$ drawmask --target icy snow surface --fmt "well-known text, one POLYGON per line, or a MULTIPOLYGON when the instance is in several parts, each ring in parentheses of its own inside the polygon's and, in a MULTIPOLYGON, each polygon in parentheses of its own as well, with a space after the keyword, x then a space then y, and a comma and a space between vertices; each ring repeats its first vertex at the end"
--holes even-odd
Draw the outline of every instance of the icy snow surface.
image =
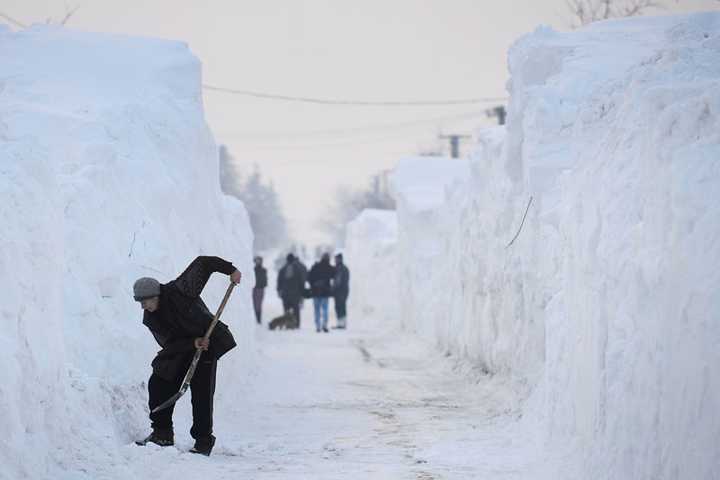
POLYGON ((70 471, 66 478, 93 479, 150 478, 160 480, 183 478, 204 478, 216 480, 256 479, 363 479, 394 480, 491 478, 501 480, 515 480, 538 464, 537 451, 523 434, 529 427, 504 413, 505 391, 493 382, 474 384, 453 372, 450 363, 436 353, 428 355, 428 346, 413 339, 380 335, 354 328, 344 332, 316 333, 306 305, 302 331, 269 331, 262 327, 256 332, 260 353, 248 388, 229 405, 224 419, 215 423, 216 447, 209 458, 186 453, 193 443, 187 432, 177 432, 175 447, 125 445, 118 447, 109 460, 83 465, 84 472, 70 471))
POLYGON ((391 178, 398 197, 397 292, 401 302, 401 323, 458 358, 458 364, 512 379, 520 404, 528 397, 543 408, 525 410, 544 419, 547 470, 529 473, 527 478, 570 479, 720 479, 720 378, 714 371, 720 360, 720 208, 720 15, 712 13, 679 17, 640 18, 599 23, 573 33, 559 33, 543 27, 519 40, 510 51, 511 91, 507 129, 478 132, 479 144, 466 174, 457 177, 457 162, 445 160, 450 175, 440 177, 437 160, 401 164, 391 178), (415 178, 424 184, 422 189, 414 188, 415 178), (426 184, 434 178, 435 191, 426 184))
MULTIPOLYGON (((139 276, 153 276, 164 282, 175 278, 197 254, 222 255, 245 272, 249 272, 251 234, 243 205, 220 194, 216 148, 204 120, 200 92, 200 64, 182 43, 75 32, 51 27, 36 27, 17 33, 0 30, 0 190, 3 196, 0 211, 0 323, 0 479, 60 478, 60 471, 79 471, 91 464, 121 462, 117 449, 148 431, 146 382, 157 345, 141 323, 142 313, 132 298, 132 284, 139 276)), ((224 316, 240 345, 222 361, 216 409, 221 413, 241 384, 252 361, 251 316, 247 282, 234 295, 224 316)), ((210 306, 216 305, 227 284, 227 277, 212 279, 204 296, 210 306)), ((189 416, 185 407, 178 418, 189 416)))

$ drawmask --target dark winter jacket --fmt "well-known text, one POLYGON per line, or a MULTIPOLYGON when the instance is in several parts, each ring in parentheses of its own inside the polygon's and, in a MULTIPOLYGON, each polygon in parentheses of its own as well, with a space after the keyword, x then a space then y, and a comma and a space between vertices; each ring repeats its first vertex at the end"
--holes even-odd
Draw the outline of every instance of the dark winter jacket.
MULTIPOLYGON (((213 272, 218 272, 230 275, 235 269, 231 263, 217 257, 200 256, 196 258, 178 278, 166 284, 161 284, 160 291, 159 308, 154 312, 145 311, 143 321, 162 348, 152 362, 153 372, 165 380, 174 381, 184 374, 192 359, 195 350, 194 343, 195 338, 204 336, 214 317, 199 296, 213 272)), ((217 359, 237 345, 228 327, 223 322, 218 322, 211 336, 208 354, 217 359)))
POLYGON ((297 303, 302 299, 304 287, 304 274, 295 261, 284 265, 278 273, 277 280, 277 290, 280 297, 287 303, 297 303))
POLYGON ((308 275, 308 281, 310 286, 312 297, 330 297, 332 294, 332 281, 335 275, 335 268, 330 264, 328 260, 321 260, 320 262, 316 262, 311 269, 308 275))
POLYGON ((349 270, 344 263, 340 263, 335 265, 335 274, 333 282, 333 295, 336 297, 347 297, 349 294, 349 287, 350 275, 349 270))
POLYGON ((267 270, 261 266, 257 265, 254 267, 255 279, 255 288, 266 288, 268 283, 267 278, 267 270))
POLYGON ((307 279, 308 274, 308 270, 304 263, 297 258, 295 259, 295 263, 299 268, 301 273, 301 277, 303 286, 303 288, 305 284, 307 279))

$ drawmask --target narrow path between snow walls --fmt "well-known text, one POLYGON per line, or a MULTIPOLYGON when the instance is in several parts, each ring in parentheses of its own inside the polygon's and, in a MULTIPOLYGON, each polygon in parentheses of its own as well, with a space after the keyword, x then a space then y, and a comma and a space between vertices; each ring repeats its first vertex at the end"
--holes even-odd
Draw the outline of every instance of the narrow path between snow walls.
POLYGON ((515 413, 505 411, 510 386, 487 376, 474 383, 452 369, 453 363, 433 351, 431 347, 413 337, 390 337, 367 331, 358 331, 351 323, 350 330, 316 333, 309 320, 301 331, 267 331, 264 326, 257 329, 259 361, 251 382, 239 393, 232 390, 227 378, 219 383, 217 395, 227 400, 215 410, 216 447, 210 458, 187 453, 193 443, 189 435, 188 398, 181 399, 175 429, 176 447, 127 445, 94 458, 70 464, 66 477, 76 479, 106 479, 149 478, 164 480, 193 477, 217 480, 256 479, 292 479, 465 480, 471 478, 518 480, 540 469, 537 427, 515 413))

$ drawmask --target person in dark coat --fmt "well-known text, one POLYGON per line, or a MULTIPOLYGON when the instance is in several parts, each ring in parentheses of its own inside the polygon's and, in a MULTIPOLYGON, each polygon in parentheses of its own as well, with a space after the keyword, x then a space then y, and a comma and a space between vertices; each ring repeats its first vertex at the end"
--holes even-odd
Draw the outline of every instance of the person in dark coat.
MULTIPOLYGON (((200 295, 212 273, 219 272, 230 276, 231 283, 239 284, 242 275, 232 264, 218 257, 200 256, 195 259, 177 279, 162 285, 156 279, 147 277, 136 280, 133 288, 135 300, 139 302, 144 311, 143 322, 162 348, 152 362, 153 372, 148 383, 150 411, 178 392, 197 348, 203 350, 190 385, 192 400, 193 424, 190 432, 196 444, 190 452, 210 455, 215 442, 213 434, 213 400, 215 387, 217 360, 236 345, 228 326, 219 321, 208 341, 202 339, 214 317, 207 308, 200 295)), ((149 442, 164 446, 174 445, 173 416, 174 404, 162 410, 150 414, 152 433, 137 444, 144 445, 149 442)))
POLYGON ((306 266, 299 257, 295 257, 295 262, 299 269, 300 270, 301 280, 304 289, 308 274, 308 270, 306 266))
POLYGON ((279 296, 282 300, 285 313, 287 313, 291 310, 296 317, 298 329, 300 326, 300 303, 303 297, 304 284, 304 280, 302 272, 296 262, 294 254, 287 254, 285 265, 279 270, 277 278, 277 291, 279 296))
POLYGON ((264 291, 267 286, 267 271, 263 266, 263 258, 257 255, 254 260, 255 285, 252 292, 253 304, 257 323, 261 325, 262 310, 262 306, 264 295, 264 291))
POLYGON ((306 287, 306 283, 308 275, 308 270, 306 266, 302 261, 299 256, 295 256, 295 262, 298 267, 300 271, 302 288, 303 292, 299 304, 299 311, 303 310, 305 298, 307 296, 306 287))
POLYGON ((327 326, 328 322, 328 308, 329 298, 332 294, 332 283, 335 273, 335 269, 330 263, 329 253, 324 253, 319 261, 314 264, 309 273, 307 279, 310 285, 311 293, 313 300, 315 317, 316 331, 328 332, 327 326))
POLYGON ((346 304, 349 293, 349 287, 350 275, 349 270, 343 261, 343 255, 339 253, 335 255, 335 274, 333 282, 333 290, 334 304, 337 320, 337 324, 336 328, 341 329, 345 329, 347 325, 347 319, 346 304))

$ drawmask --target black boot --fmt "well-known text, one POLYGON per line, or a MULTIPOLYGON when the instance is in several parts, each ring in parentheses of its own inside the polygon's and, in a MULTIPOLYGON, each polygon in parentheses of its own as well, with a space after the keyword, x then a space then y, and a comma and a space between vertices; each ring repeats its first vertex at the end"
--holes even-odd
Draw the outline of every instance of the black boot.
POLYGON ((145 445, 149 442, 154 443, 162 447, 174 445, 174 437, 173 430, 160 429, 154 430, 149 436, 142 440, 134 442, 141 447, 145 445))
POLYGON ((215 438, 212 434, 208 437, 200 438, 196 439, 195 446, 189 452, 194 453, 202 454, 206 456, 210 456, 212 450, 215 443, 215 438))

